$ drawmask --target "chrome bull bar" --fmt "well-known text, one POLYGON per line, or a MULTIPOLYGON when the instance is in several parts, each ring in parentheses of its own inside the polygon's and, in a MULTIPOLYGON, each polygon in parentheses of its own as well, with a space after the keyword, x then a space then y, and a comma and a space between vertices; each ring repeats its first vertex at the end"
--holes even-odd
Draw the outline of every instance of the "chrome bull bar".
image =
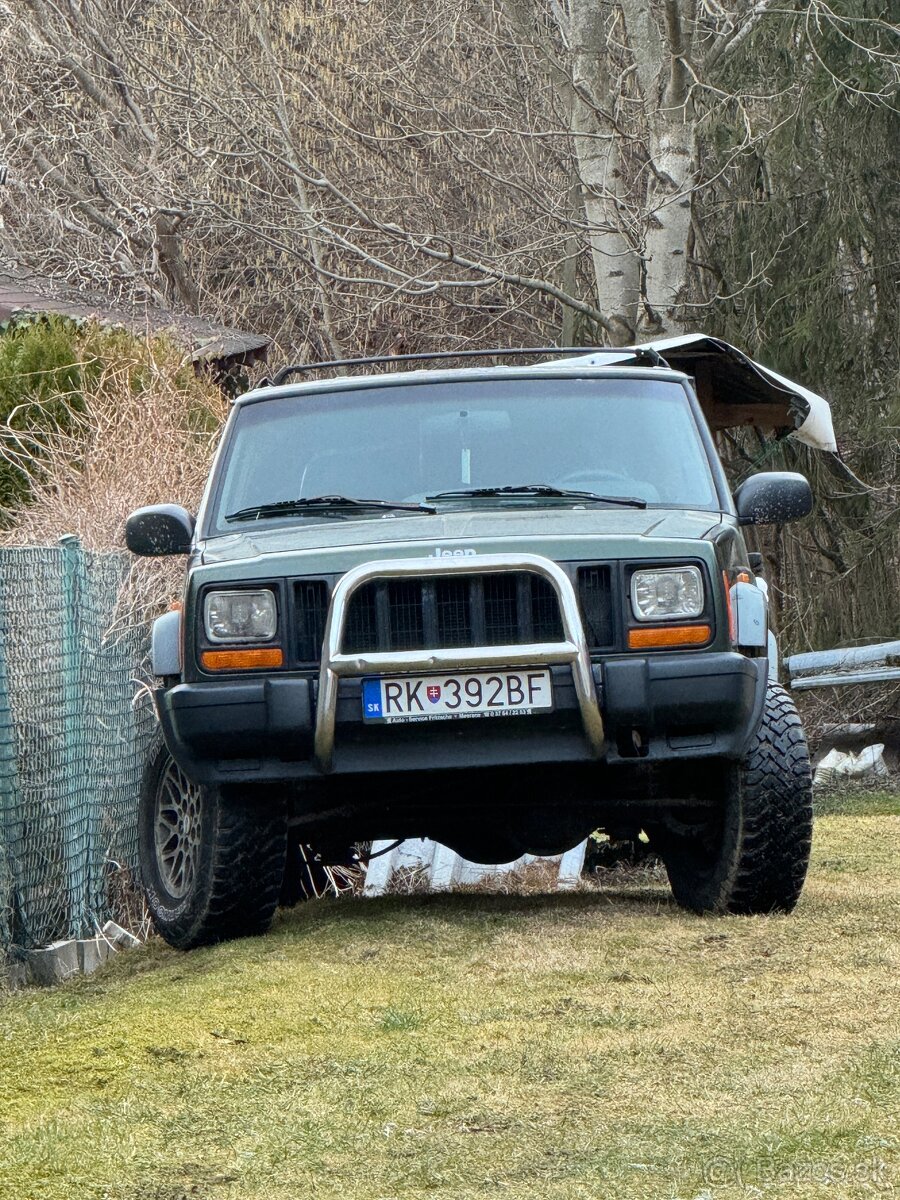
POLYGON ((341 678, 380 674, 527 666, 570 665, 585 734, 593 756, 601 758, 604 747, 604 729, 593 677, 590 657, 574 586, 563 570, 553 561, 540 555, 501 553, 476 557, 437 559, 433 557, 370 562, 350 570, 339 580, 332 594, 324 634, 314 740, 316 766, 325 774, 332 770, 339 684, 341 678), (349 600, 360 587, 374 580, 441 577, 450 575, 507 573, 512 571, 533 573, 544 578, 552 586, 559 602, 564 636, 562 641, 486 647, 441 648, 398 652, 368 652, 349 654, 341 652, 349 600))

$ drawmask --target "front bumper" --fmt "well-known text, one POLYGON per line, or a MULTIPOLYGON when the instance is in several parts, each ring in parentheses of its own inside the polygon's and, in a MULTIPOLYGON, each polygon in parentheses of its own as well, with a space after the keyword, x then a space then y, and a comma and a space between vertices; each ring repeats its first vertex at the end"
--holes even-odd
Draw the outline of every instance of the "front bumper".
MULTIPOLYGON (((767 659, 750 659, 733 651, 617 658, 594 664, 592 675, 607 733, 604 760, 611 764, 660 763, 675 759, 741 758, 758 725, 765 696, 767 659), (633 754, 633 733, 640 733, 643 754, 633 754)), ((322 776, 314 755, 317 680, 288 676, 183 684, 156 693, 157 706, 168 748, 191 777, 204 782, 299 780, 322 776)), ((595 760, 581 727, 579 707, 568 667, 554 667, 555 710, 544 716, 370 727, 362 722, 361 681, 351 678, 340 680, 335 713, 334 774, 367 774, 595 760)))

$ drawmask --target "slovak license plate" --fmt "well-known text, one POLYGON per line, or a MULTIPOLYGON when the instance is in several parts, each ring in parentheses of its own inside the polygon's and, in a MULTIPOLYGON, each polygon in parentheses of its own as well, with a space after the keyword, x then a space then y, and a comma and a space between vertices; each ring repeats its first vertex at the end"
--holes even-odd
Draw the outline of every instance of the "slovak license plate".
POLYGON ((527 715, 553 709, 551 674, 547 669, 503 670, 479 673, 454 673, 403 678, 364 678, 362 685, 363 718, 365 722, 401 723, 497 716, 527 715))

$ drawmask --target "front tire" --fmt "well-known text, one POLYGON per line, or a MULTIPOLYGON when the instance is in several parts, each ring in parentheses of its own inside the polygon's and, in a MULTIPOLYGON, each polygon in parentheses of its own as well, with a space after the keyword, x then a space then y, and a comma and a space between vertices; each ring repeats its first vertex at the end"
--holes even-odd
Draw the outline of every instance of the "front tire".
POLYGON ((163 745, 151 755, 144 774, 138 824, 140 865, 145 895, 157 930, 171 946, 183 949, 267 931, 277 905, 284 874, 287 845, 287 811, 285 798, 276 794, 251 794, 239 789, 198 785, 190 781, 163 745))
POLYGON ((812 788, 808 746, 799 716, 790 696, 779 685, 769 683, 762 720, 747 756, 728 773, 724 807, 714 820, 679 826, 672 822, 651 834, 651 843, 664 861, 676 902, 696 912, 752 914, 792 910, 799 899, 808 869, 812 832, 812 788))

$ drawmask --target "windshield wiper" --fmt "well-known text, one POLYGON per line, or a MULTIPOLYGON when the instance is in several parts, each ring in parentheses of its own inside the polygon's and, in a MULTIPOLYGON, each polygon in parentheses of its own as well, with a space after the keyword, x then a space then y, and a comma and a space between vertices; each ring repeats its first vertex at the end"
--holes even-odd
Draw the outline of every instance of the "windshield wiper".
POLYGON ((527 496, 574 499, 643 508, 647 508, 647 501, 639 497, 623 496, 608 496, 586 491, 558 488, 551 485, 537 484, 531 485, 474 488, 451 490, 429 495, 424 498, 430 501, 445 499, 484 498, 511 496, 527 496))
POLYGON ((339 511, 348 509, 395 510, 429 513, 433 514, 438 510, 427 504, 396 502, 386 500, 353 498, 340 495, 326 495, 314 497, 305 497, 289 500, 284 500, 247 507, 226 515, 224 519, 228 521, 250 520, 272 516, 300 514, 311 512, 339 511))

